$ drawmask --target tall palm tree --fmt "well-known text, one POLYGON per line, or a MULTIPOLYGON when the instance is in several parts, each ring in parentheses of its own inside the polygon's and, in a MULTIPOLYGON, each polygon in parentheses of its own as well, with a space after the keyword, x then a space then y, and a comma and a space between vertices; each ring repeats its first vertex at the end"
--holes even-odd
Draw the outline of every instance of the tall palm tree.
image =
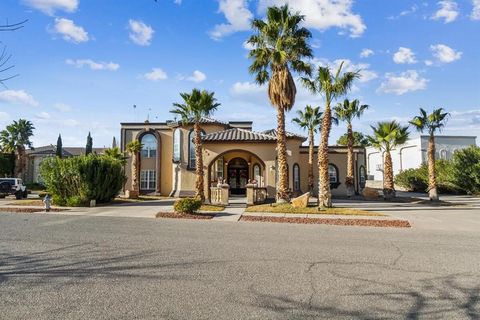
POLYGON ((174 109, 169 112, 179 115, 183 124, 194 123, 194 135, 196 170, 196 197, 200 198, 203 203, 205 199, 204 188, 204 172, 203 163, 202 142, 201 135, 202 131, 200 124, 202 117, 210 117, 213 113, 220 105, 214 97, 214 92, 209 92, 205 90, 193 89, 191 93, 179 93, 183 100, 183 103, 174 103, 173 105, 174 109))
POLYGON ((441 131, 446 124, 446 120, 449 115, 443 108, 435 109, 431 114, 427 114, 427 113, 424 109, 420 108, 420 115, 414 117, 410 123, 420 132, 428 131, 429 137, 429 142, 427 154, 428 156, 428 163, 429 185, 428 189, 429 195, 430 200, 434 201, 438 201, 439 199, 436 182, 435 165, 435 131, 441 131))
POLYGON ((33 135, 34 126, 30 121, 23 119, 19 119, 6 127, 6 129, 0 132, 0 147, 3 152, 15 154, 15 168, 14 173, 15 177, 25 179, 26 157, 26 147, 33 149, 33 145, 30 139, 33 135))
POLYGON ((115 159, 119 160, 124 163, 126 159, 124 153, 122 153, 119 147, 114 147, 106 149, 105 148, 104 154, 105 152, 105 155, 115 159))
POLYGON ((139 193, 138 175, 139 169, 138 165, 139 161, 139 154, 143 146, 141 142, 137 140, 133 140, 126 145, 126 149, 129 154, 131 155, 132 159, 131 165, 132 175, 132 188, 133 194, 137 197, 139 193))
POLYGON ((307 105, 304 111, 297 110, 297 117, 292 120, 294 122, 303 129, 308 131, 309 146, 308 169, 308 188, 311 193, 314 187, 313 163, 314 157, 314 134, 318 131, 321 121, 323 112, 322 114, 319 107, 314 107, 307 105))
POLYGON ((360 77, 359 72, 344 72, 342 75, 342 70, 344 62, 342 62, 334 75, 328 67, 319 66, 317 72, 313 79, 302 78, 304 84, 312 93, 323 95, 325 100, 325 104, 324 115, 322 120, 320 145, 318 151, 319 181, 319 188, 318 203, 321 208, 330 207, 332 206, 329 175, 328 170, 329 164, 328 147, 328 143, 332 122, 332 118, 331 103, 336 99, 348 93, 352 85, 354 80, 360 77))
POLYGON ((384 153, 384 175, 383 190, 384 198, 388 198, 395 197, 395 193, 393 171, 393 167, 391 155, 391 150, 405 143, 409 137, 408 126, 402 126, 396 121, 389 122, 378 122, 376 126, 371 126, 373 132, 373 136, 367 136, 372 146, 384 153))
POLYGON ((337 119, 346 122, 347 126, 347 172, 346 179, 345 183, 347 191, 348 198, 354 194, 354 169, 353 150, 354 138, 352 126, 352 122, 354 118, 360 118, 365 110, 370 107, 367 105, 360 105, 360 101, 356 99, 350 102, 347 98, 341 103, 337 104, 334 108, 334 112, 337 119))
POLYGON ((271 103, 277 110, 277 149, 278 171, 278 182, 276 196, 278 202, 289 201, 287 171, 286 139, 285 124, 285 111, 289 112, 295 103, 296 87, 290 70, 302 75, 310 75, 311 67, 304 59, 312 57, 312 51, 307 41, 311 36, 310 31, 300 25, 305 16, 290 11, 288 5, 279 7, 274 6, 268 8, 265 20, 256 19, 252 21, 252 27, 254 34, 247 40, 253 47, 249 54, 249 58, 253 60, 249 68, 250 73, 254 74, 256 83, 262 85, 268 82, 268 96, 271 103))

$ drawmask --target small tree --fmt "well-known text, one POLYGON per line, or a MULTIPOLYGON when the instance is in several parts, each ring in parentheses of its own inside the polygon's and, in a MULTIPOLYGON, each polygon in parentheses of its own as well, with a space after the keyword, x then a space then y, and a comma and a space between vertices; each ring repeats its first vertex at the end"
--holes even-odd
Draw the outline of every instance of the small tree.
POLYGON ((104 153, 105 155, 121 161, 123 162, 121 163, 125 163, 126 158, 124 153, 121 152, 120 148, 116 147, 112 147, 112 148, 105 149, 104 153))
POLYGON ((383 170, 384 176, 383 190, 384 198, 388 198, 395 197, 393 166, 391 155, 391 151, 398 146, 404 144, 409 137, 408 126, 401 126, 397 121, 393 121, 389 122, 378 122, 376 126, 371 126, 374 135, 368 137, 372 146, 384 153, 384 166, 383 170))
POLYGON ((87 138, 85 153, 85 155, 87 155, 92 154, 93 150, 93 140, 91 136, 91 134, 89 131, 87 138))
POLYGON ((346 98, 343 103, 339 103, 334 109, 335 115, 339 120, 346 122, 347 126, 347 172, 345 184, 346 184, 347 194, 348 197, 352 196, 355 192, 354 187, 354 163, 353 154, 354 138, 353 134, 352 123, 354 118, 360 118, 363 113, 370 106, 366 105, 360 105, 359 100, 355 100, 351 102, 346 98))
MULTIPOLYGON (((357 131, 353 131, 353 145, 355 146, 366 147, 370 146, 370 144, 368 138, 362 133, 357 131)), ((337 145, 343 146, 347 146, 348 142, 348 135, 347 133, 340 136, 337 140, 337 145)))
POLYGON ((56 156, 60 158, 64 157, 63 156, 63 152, 62 139, 60 133, 57 140, 56 149, 56 156))
POLYGON ((435 170, 435 132, 442 130, 446 123, 446 119, 450 113, 444 112, 443 108, 435 109, 432 113, 428 115, 424 109, 420 108, 420 115, 413 118, 413 120, 409 122, 420 132, 428 131, 429 137, 429 142, 427 154, 428 156, 428 170, 429 182, 428 191, 430 200, 435 201, 439 200, 437 189, 436 175, 435 170))
POLYGON ((129 142, 126 147, 127 152, 131 155, 132 160, 131 164, 132 176, 132 190, 135 198, 139 193, 138 177, 138 173, 139 169, 138 167, 139 159, 139 154, 143 146, 141 142, 137 140, 136 140, 129 142))
POLYGON ((314 135, 318 130, 321 122, 322 114, 319 107, 314 108, 308 104, 303 111, 297 109, 297 117, 292 120, 294 122, 303 129, 308 131, 309 150, 308 165, 308 188, 311 193, 314 187, 313 163, 314 157, 314 135))
POLYGON ((24 119, 19 119, 6 127, 6 129, 0 132, 0 148, 2 152, 15 154, 15 163, 14 176, 21 178, 25 178, 26 158, 26 147, 33 149, 33 145, 30 139, 33 135, 34 126, 31 122, 24 119))

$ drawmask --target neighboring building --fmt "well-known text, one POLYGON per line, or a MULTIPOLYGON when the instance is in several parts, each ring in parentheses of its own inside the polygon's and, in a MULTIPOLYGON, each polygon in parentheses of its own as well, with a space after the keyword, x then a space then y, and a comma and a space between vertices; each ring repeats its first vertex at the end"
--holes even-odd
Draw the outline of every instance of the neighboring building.
MULTIPOLYGON (((40 175, 40 164, 45 158, 50 157, 56 156, 56 147, 52 145, 48 146, 44 146, 36 148, 32 150, 27 150, 27 157, 28 155, 26 177, 25 181, 28 183, 33 182, 38 183, 42 182, 40 175)), ((82 155, 85 154, 85 148, 79 147, 62 147, 62 155, 64 158, 82 155)), ((93 148, 93 152, 99 154, 103 154, 106 148, 93 148)))
MULTIPOLYGON (((427 162, 427 152, 429 136, 423 135, 417 138, 408 140, 405 144, 395 149, 391 153, 394 172, 395 175, 405 169, 416 168, 427 162)), ((466 148, 472 145, 476 145, 476 136, 449 136, 439 135, 435 137, 436 159, 451 159, 455 151, 466 148)), ((379 150, 369 146, 366 150, 367 169, 369 180, 383 181, 383 155, 379 150)))
MULTIPOLYGON (((226 123, 204 117, 201 122, 203 133, 203 153, 205 177, 205 196, 210 198, 210 186, 215 186, 220 177, 230 185, 230 194, 245 195, 247 181, 255 179, 261 187, 267 187, 268 198, 275 198, 276 175, 276 148, 277 142, 275 130, 260 132, 252 131, 252 121, 237 122, 233 121, 226 123)), ((121 150, 125 151, 127 142, 137 139, 144 145, 141 153, 139 183, 141 192, 173 196, 192 196, 195 192, 195 159, 193 137, 193 123, 184 124, 180 122, 170 121, 159 123, 121 123, 121 150)), ((289 173, 289 185, 293 194, 299 194, 308 191, 308 167, 308 147, 301 145, 307 138, 291 133, 287 133, 287 157, 289 173)), ((330 147, 330 175, 332 194, 346 194, 344 184, 346 172, 346 147, 330 147)), ((364 148, 355 148, 356 191, 360 191, 364 184, 366 176, 364 148)), ((131 189, 131 158, 126 165, 127 183, 125 189, 131 189)), ((314 169, 315 180, 318 176, 317 159, 315 155, 314 169)))

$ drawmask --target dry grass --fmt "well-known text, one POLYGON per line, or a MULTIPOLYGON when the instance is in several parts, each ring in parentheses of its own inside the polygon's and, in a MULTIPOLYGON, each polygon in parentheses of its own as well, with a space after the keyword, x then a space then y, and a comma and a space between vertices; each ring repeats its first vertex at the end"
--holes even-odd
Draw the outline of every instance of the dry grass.
POLYGON ((44 206, 44 204, 42 200, 38 199, 30 200, 27 199, 23 200, 17 200, 8 204, 8 205, 23 206, 44 206))
POLYGON ((202 211, 206 211, 217 212, 222 211, 226 208, 224 206, 218 205, 213 205, 203 204, 200 208, 199 210, 202 211))
POLYGON ((249 206, 246 210, 246 212, 256 212, 279 213, 306 214, 318 214, 341 215, 347 215, 370 216, 385 216, 384 214, 380 213, 348 208, 328 208, 324 210, 320 210, 315 206, 311 206, 304 208, 295 208, 290 204, 263 204, 261 205, 249 206))

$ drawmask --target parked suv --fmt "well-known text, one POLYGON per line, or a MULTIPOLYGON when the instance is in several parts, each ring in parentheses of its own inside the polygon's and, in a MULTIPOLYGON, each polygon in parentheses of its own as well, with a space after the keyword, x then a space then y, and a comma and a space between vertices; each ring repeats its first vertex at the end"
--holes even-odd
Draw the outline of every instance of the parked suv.
POLYGON ((4 198, 9 195, 15 195, 16 199, 20 199, 29 197, 28 196, 28 192, 26 186, 23 185, 22 179, 14 178, 0 178, 0 198, 4 198))

